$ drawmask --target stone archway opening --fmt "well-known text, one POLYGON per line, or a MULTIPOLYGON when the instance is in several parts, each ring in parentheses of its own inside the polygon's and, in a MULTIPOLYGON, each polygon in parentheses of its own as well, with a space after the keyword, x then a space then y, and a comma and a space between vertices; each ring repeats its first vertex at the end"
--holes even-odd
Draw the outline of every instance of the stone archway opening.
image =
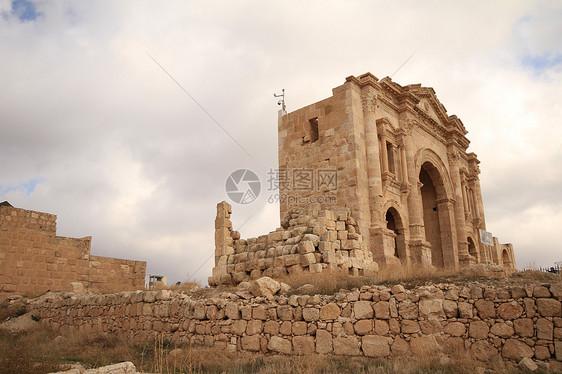
POLYGON ((445 258, 443 242, 448 239, 444 235, 443 228, 443 224, 446 220, 447 213, 444 208, 440 208, 439 201, 447 201, 447 195, 445 189, 443 180, 437 168, 430 162, 425 162, 421 167, 419 176, 419 180, 422 185, 420 191, 422 199, 425 236, 426 241, 431 244, 431 263, 433 266, 442 267, 449 265, 449 258, 445 258))
POLYGON ((402 220, 399 213, 395 208, 392 207, 387 210, 385 217, 386 223, 386 227, 390 232, 394 234, 389 244, 393 256, 406 263, 407 252, 406 254, 405 232, 402 220))
POLYGON ((474 242, 471 237, 469 237, 467 238, 468 246, 468 251, 470 255, 477 259, 478 259, 478 251, 474 242))
POLYGON ((508 252, 505 248, 502 252, 502 263, 504 267, 511 268, 512 266, 511 260, 508 252))

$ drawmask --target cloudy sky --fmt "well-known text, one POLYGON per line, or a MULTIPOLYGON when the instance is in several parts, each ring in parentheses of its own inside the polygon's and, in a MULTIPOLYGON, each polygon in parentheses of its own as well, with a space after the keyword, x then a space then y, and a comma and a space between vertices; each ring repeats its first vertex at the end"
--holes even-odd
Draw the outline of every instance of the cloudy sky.
POLYGON ((240 168, 252 168, 262 179, 262 193, 254 204, 233 206, 233 222, 245 238, 268 232, 278 226, 278 205, 268 203, 267 171, 277 166, 277 103, 272 94, 285 87, 289 112, 332 95, 331 89, 343 83, 346 76, 369 72, 380 78, 392 74, 410 57, 392 79, 401 84, 419 83, 433 87, 450 114, 459 115, 469 132, 470 148, 481 159, 481 179, 488 229, 502 241, 514 243, 518 267, 546 266, 562 259, 562 96, 562 3, 557 1, 308 1, 189 1, 165 2, 131 1, 0 1, 0 201, 7 200, 17 207, 58 214, 58 235, 76 237, 93 236, 92 254, 148 261, 148 273, 167 275, 171 281, 196 279, 205 284, 213 265, 213 223, 217 201, 226 200, 225 182, 230 172, 240 168))

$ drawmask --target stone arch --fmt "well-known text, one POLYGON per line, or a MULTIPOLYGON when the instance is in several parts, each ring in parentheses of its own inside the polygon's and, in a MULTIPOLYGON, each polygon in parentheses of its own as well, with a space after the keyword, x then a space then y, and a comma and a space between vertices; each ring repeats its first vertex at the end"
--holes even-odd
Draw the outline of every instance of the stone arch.
POLYGON ((387 204, 387 206, 384 210, 384 222, 386 222, 386 230, 385 234, 386 238, 385 243, 385 252, 404 263, 409 263, 409 257, 406 239, 406 226, 404 222, 403 217, 397 204, 387 204))
POLYGON ((448 171, 440 157, 432 150, 426 148, 418 151, 415 160, 422 206, 421 211, 423 216, 425 240, 431 245, 431 264, 440 267, 458 267, 458 254, 454 216, 454 204, 452 183, 448 171))
POLYGON ((511 262, 510 257, 508 253, 507 249, 503 249, 502 254, 502 262, 504 267, 511 267, 511 262))
POLYGON ((444 197, 451 199, 454 197, 452 180, 451 179, 447 168, 439 155, 434 151, 428 148, 422 148, 416 153, 415 160, 415 169, 419 175, 420 170, 421 172, 422 165, 428 162, 436 169, 443 183, 443 189, 444 197))

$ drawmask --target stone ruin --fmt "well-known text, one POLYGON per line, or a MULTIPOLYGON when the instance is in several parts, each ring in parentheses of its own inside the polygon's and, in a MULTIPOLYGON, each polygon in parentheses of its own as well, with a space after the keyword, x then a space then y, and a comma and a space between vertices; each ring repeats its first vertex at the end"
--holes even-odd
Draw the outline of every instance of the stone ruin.
POLYGON ((262 235, 257 238, 241 239, 239 232, 233 230, 230 218, 231 205, 223 201, 217 205, 217 216, 215 222, 215 241, 216 245, 215 264, 212 275, 209 279, 209 285, 237 284, 265 276, 280 278, 301 272, 320 273, 326 270, 345 269, 352 275, 364 275, 378 271, 378 265, 373 260, 371 253, 364 244, 362 235, 357 232, 357 223, 351 215, 349 207, 330 207, 322 209, 319 204, 301 208, 294 208, 281 223, 282 227, 266 235, 262 235))
POLYGON ((477 264, 498 265, 509 271, 516 268, 512 244, 502 244, 487 231, 479 175, 479 161, 476 154, 467 151, 470 142, 464 124, 456 115, 449 115, 432 88, 414 84, 402 86, 387 77, 380 80, 369 72, 358 77, 348 76, 343 85, 332 89, 332 96, 289 113, 281 111, 278 121, 278 144, 279 166, 276 170, 282 228, 256 239, 241 240, 238 233, 233 232, 229 218, 230 206, 219 204, 215 235, 215 267, 209 284, 236 283, 262 275, 281 276, 303 270, 315 273, 335 267, 349 269, 352 275, 376 269, 376 263, 455 268, 472 266, 477 264), (311 207, 313 201, 321 204, 311 207))

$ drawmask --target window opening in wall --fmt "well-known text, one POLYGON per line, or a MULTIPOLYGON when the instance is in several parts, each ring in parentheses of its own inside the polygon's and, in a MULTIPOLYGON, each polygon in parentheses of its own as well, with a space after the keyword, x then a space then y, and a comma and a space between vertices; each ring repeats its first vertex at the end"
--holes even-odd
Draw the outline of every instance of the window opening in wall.
POLYGON ((310 123, 310 141, 313 142, 314 142, 318 140, 318 117, 316 117, 307 121, 310 123))
POLYGON ((316 117, 314 118, 309 120, 310 126, 310 141, 313 142, 317 141, 319 137, 318 122, 318 117, 316 117))
POLYGON ((395 169, 394 152, 394 148, 392 144, 392 143, 387 142, 386 144, 388 160, 388 169, 390 173, 396 174, 395 169))

